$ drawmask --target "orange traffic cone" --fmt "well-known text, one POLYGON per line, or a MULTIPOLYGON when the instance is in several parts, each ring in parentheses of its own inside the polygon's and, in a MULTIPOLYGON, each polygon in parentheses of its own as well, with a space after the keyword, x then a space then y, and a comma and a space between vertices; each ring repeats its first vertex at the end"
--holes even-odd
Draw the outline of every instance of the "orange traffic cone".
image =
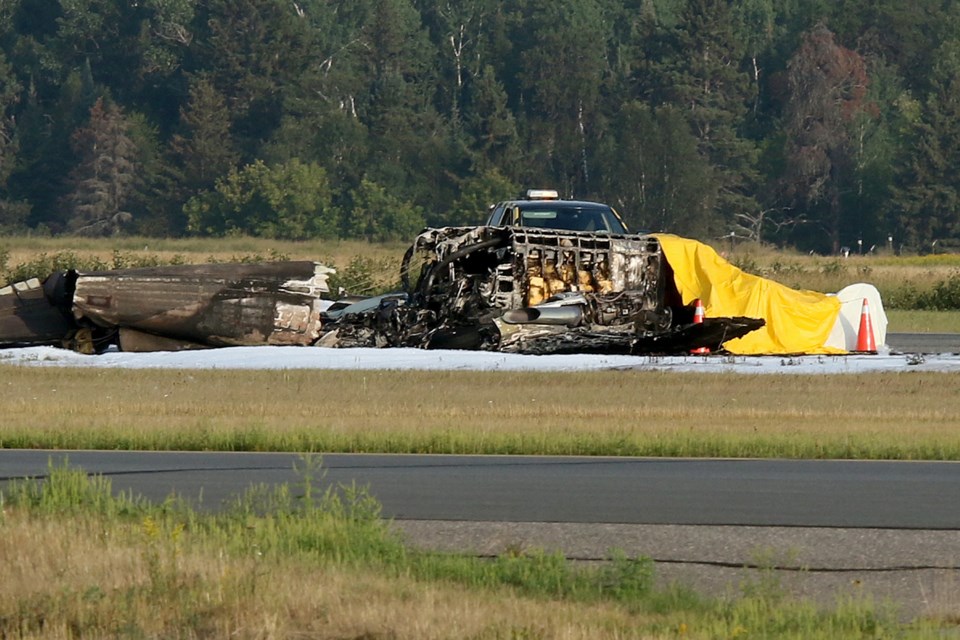
MULTIPOLYGON (((702 324, 705 317, 705 311, 701 299, 696 299, 694 302, 695 308, 693 322, 695 324, 702 324)), ((702 347, 691 350, 691 354, 702 355, 710 354, 710 349, 707 347, 702 347)))
POLYGON ((858 333, 857 352, 865 352, 876 353, 877 350, 875 340, 870 313, 868 298, 863 299, 860 323, 858 333))

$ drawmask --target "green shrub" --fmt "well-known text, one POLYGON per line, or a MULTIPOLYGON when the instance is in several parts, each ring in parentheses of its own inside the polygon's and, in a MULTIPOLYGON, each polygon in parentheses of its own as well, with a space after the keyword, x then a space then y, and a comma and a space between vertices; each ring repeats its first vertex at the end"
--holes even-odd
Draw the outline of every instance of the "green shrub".
MULTIPOLYGON (((155 254, 139 255, 117 249, 113 251, 111 261, 106 262, 96 257, 82 257, 71 251, 63 251, 50 255, 42 252, 34 259, 8 269, 6 265, 9 254, 5 249, 0 249, 0 282, 0 286, 33 278, 43 279, 55 272, 73 269, 83 272, 140 268, 187 264, 185 255, 177 254, 167 259, 155 254)), ((290 260, 289 255, 272 248, 266 255, 255 253, 232 256, 227 262, 246 263, 258 263, 290 260)), ((209 255, 204 261, 211 264, 223 261, 209 255)))
POLYGON ((43 279, 55 272, 71 269, 82 271, 92 271, 109 269, 110 265, 95 257, 81 257, 71 251, 62 251, 51 255, 44 253, 39 254, 36 258, 27 262, 18 264, 10 268, 4 268, 2 274, 2 281, 7 284, 27 280, 34 277, 43 279))
POLYGON ((51 515, 93 513, 105 516, 115 516, 121 513, 138 511, 145 508, 144 503, 124 495, 112 496, 110 479, 103 476, 89 476, 80 469, 69 467, 66 462, 60 465, 49 462, 47 476, 42 479, 12 480, 5 491, 0 496, 1 502, 12 507, 19 507, 38 514, 51 515))
POLYGON ((886 287, 881 293, 885 308, 907 310, 916 310, 922 308, 918 306, 920 298, 924 294, 913 283, 908 283, 897 287, 886 287))
POLYGON ((380 242, 394 240, 408 240, 421 231, 426 224, 423 209, 391 193, 384 186, 365 178, 356 190, 350 192, 354 207, 344 219, 348 237, 365 238, 370 241, 380 242))
POLYGON ((751 254, 736 254, 731 259, 731 264, 736 267, 747 273, 754 274, 760 274, 762 271, 759 264, 751 254))
POLYGON ((334 295, 342 288, 347 293, 353 295, 375 295, 400 290, 398 269, 393 260, 386 258, 380 259, 360 255, 352 258, 346 267, 336 267, 336 274, 332 275, 329 282, 330 288, 334 295))
POLYGON ((960 310, 960 272, 952 274, 945 279, 938 280, 927 288, 918 287, 915 283, 905 283, 901 285, 884 287, 881 292, 885 307, 893 309, 925 311, 949 311, 960 310))
POLYGON ((337 236, 340 223, 340 212, 332 203, 332 191, 325 169, 315 163, 303 163, 296 159, 287 163, 269 166, 259 160, 238 170, 234 169, 225 177, 217 180, 215 189, 190 199, 184 207, 191 231, 198 234, 217 236, 248 234, 264 238, 301 239, 318 237, 333 238, 337 236))
POLYGON ((955 272, 946 279, 937 282, 932 291, 920 296, 915 308, 927 310, 956 310, 960 309, 960 272, 955 272))
POLYGON ((842 274, 846 272, 846 267, 839 259, 835 259, 823 264, 820 268, 821 272, 829 276, 834 276, 842 274))

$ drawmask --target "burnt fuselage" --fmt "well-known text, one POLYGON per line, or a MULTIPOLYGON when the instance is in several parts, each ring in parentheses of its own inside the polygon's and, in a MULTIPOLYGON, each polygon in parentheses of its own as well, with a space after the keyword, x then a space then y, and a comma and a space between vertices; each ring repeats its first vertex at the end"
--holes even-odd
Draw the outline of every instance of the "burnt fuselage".
POLYGON ((482 226, 428 229, 419 234, 403 259, 401 274, 405 290, 375 298, 327 300, 329 268, 313 262, 233 263, 170 266, 91 272, 66 271, 0 288, 0 347, 48 343, 94 354, 113 344, 124 350, 147 351, 249 345, 315 345, 327 347, 404 347, 477 349, 524 353, 671 353, 702 347, 718 349, 723 341, 741 336, 764 323, 746 318, 712 318, 702 324, 692 324, 692 311, 681 303, 656 236, 569 231, 543 228, 482 226))
POLYGON ((64 346, 85 352, 97 352, 114 343, 126 350, 166 350, 222 346, 274 344, 310 345, 320 336, 322 295, 328 291, 326 280, 331 270, 310 261, 249 264, 180 265, 83 273, 72 271, 52 273, 41 286, 27 287, 21 282, 0 291, 0 345, 45 344, 64 346))

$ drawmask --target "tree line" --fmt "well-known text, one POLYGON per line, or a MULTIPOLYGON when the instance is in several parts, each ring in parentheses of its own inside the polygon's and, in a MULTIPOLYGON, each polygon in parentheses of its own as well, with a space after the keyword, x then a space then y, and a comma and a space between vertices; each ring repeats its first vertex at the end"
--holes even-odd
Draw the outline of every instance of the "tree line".
POLYGON ((161 236, 248 234, 277 238, 407 239, 424 225, 481 223, 488 205, 532 187, 556 188, 565 197, 602 200, 615 206, 634 230, 666 231, 708 240, 741 238, 825 253, 887 249, 928 252, 960 245, 960 5, 949 0, 540 0, 0 0, 0 232, 100 235, 123 233, 161 236))

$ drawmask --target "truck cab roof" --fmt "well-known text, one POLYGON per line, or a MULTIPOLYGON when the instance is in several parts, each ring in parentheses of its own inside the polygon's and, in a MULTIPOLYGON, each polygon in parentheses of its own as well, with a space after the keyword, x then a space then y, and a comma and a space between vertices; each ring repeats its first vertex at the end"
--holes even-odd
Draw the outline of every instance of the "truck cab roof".
POLYGON ((598 233, 626 234, 630 232, 615 210, 608 205, 596 202, 575 200, 564 200, 550 196, 556 191, 531 190, 528 194, 548 194, 544 196, 504 201, 493 206, 486 222, 486 226, 515 226, 557 229, 598 233))

